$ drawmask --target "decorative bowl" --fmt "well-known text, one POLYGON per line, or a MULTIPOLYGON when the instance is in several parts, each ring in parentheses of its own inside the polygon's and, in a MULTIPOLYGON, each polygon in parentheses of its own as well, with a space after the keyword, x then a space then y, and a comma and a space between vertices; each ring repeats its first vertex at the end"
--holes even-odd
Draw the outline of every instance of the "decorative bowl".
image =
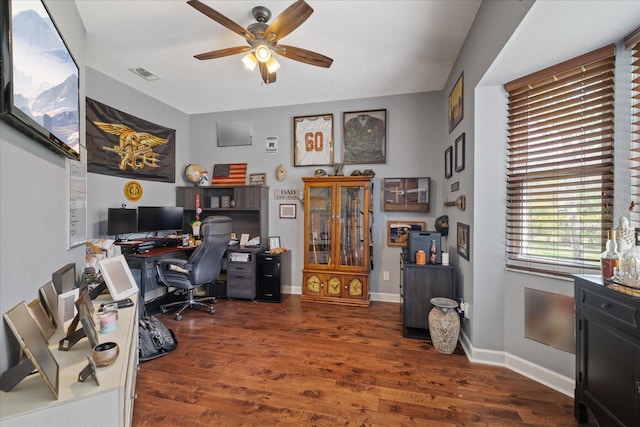
POLYGON ((113 363, 117 358, 119 354, 119 347, 117 343, 113 342, 105 342, 94 347, 92 356, 95 363, 97 367, 107 366, 113 363))

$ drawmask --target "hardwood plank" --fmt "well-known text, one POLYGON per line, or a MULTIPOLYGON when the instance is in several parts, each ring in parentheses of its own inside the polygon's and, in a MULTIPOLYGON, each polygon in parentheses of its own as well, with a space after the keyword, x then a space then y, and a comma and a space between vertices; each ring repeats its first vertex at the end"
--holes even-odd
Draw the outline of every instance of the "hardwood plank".
POLYGON ((215 315, 196 310, 187 310, 179 323, 170 315, 158 315, 176 333, 179 348, 163 357, 141 364, 138 372, 133 421, 135 427, 184 425, 205 426, 217 425, 232 426, 238 425, 329 426, 343 425, 400 426, 506 425, 511 426, 577 426, 573 413, 572 399, 505 368, 470 363, 460 348, 450 355, 439 354, 428 341, 403 338, 399 304, 375 302, 368 308, 331 305, 303 302, 299 296, 286 296, 281 304, 251 302, 238 300, 220 300, 215 315))

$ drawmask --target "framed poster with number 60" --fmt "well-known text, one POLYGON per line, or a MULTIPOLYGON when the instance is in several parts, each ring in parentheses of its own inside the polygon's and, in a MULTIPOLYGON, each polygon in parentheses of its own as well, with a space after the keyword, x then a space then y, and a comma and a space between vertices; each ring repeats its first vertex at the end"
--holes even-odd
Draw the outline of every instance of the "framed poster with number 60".
POLYGON ((294 117, 294 166, 325 165, 333 165, 333 114, 322 114, 324 115, 304 116, 294 117))

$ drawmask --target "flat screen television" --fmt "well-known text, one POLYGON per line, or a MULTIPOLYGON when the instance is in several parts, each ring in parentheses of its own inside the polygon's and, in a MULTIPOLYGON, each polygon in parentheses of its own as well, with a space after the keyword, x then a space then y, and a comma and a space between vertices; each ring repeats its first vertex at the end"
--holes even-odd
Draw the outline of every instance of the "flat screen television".
POLYGON ((153 232, 158 231, 181 230, 183 229, 183 207, 158 207, 140 206, 138 209, 138 232, 153 232))
POLYGON ((116 208, 108 208, 107 230, 107 234, 115 236, 137 232, 137 213, 136 209, 116 208))
POLYGON ((76 268, 75 263, 69 263, 59 269, 52 274, 52 281, 58 294, 61 294, 69 291, 75 288, 77 283, 76 268))
POLYGON ((0 118, 55 151, 75 160, 80 159, 79 71, 78 67, 42 1, 2 0, 0 4, 0 61, 2 65, 0 73, 0 118))

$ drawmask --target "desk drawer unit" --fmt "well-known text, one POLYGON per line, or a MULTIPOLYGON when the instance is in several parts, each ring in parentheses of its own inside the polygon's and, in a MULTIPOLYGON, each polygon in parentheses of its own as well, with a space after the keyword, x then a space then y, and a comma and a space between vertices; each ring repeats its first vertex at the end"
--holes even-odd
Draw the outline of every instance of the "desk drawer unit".
POLYGON ((245 252, 231 252, 228 257, 227 268, 227 297, 254 300, 256 297, 256 261, 255 253, 245 252))

